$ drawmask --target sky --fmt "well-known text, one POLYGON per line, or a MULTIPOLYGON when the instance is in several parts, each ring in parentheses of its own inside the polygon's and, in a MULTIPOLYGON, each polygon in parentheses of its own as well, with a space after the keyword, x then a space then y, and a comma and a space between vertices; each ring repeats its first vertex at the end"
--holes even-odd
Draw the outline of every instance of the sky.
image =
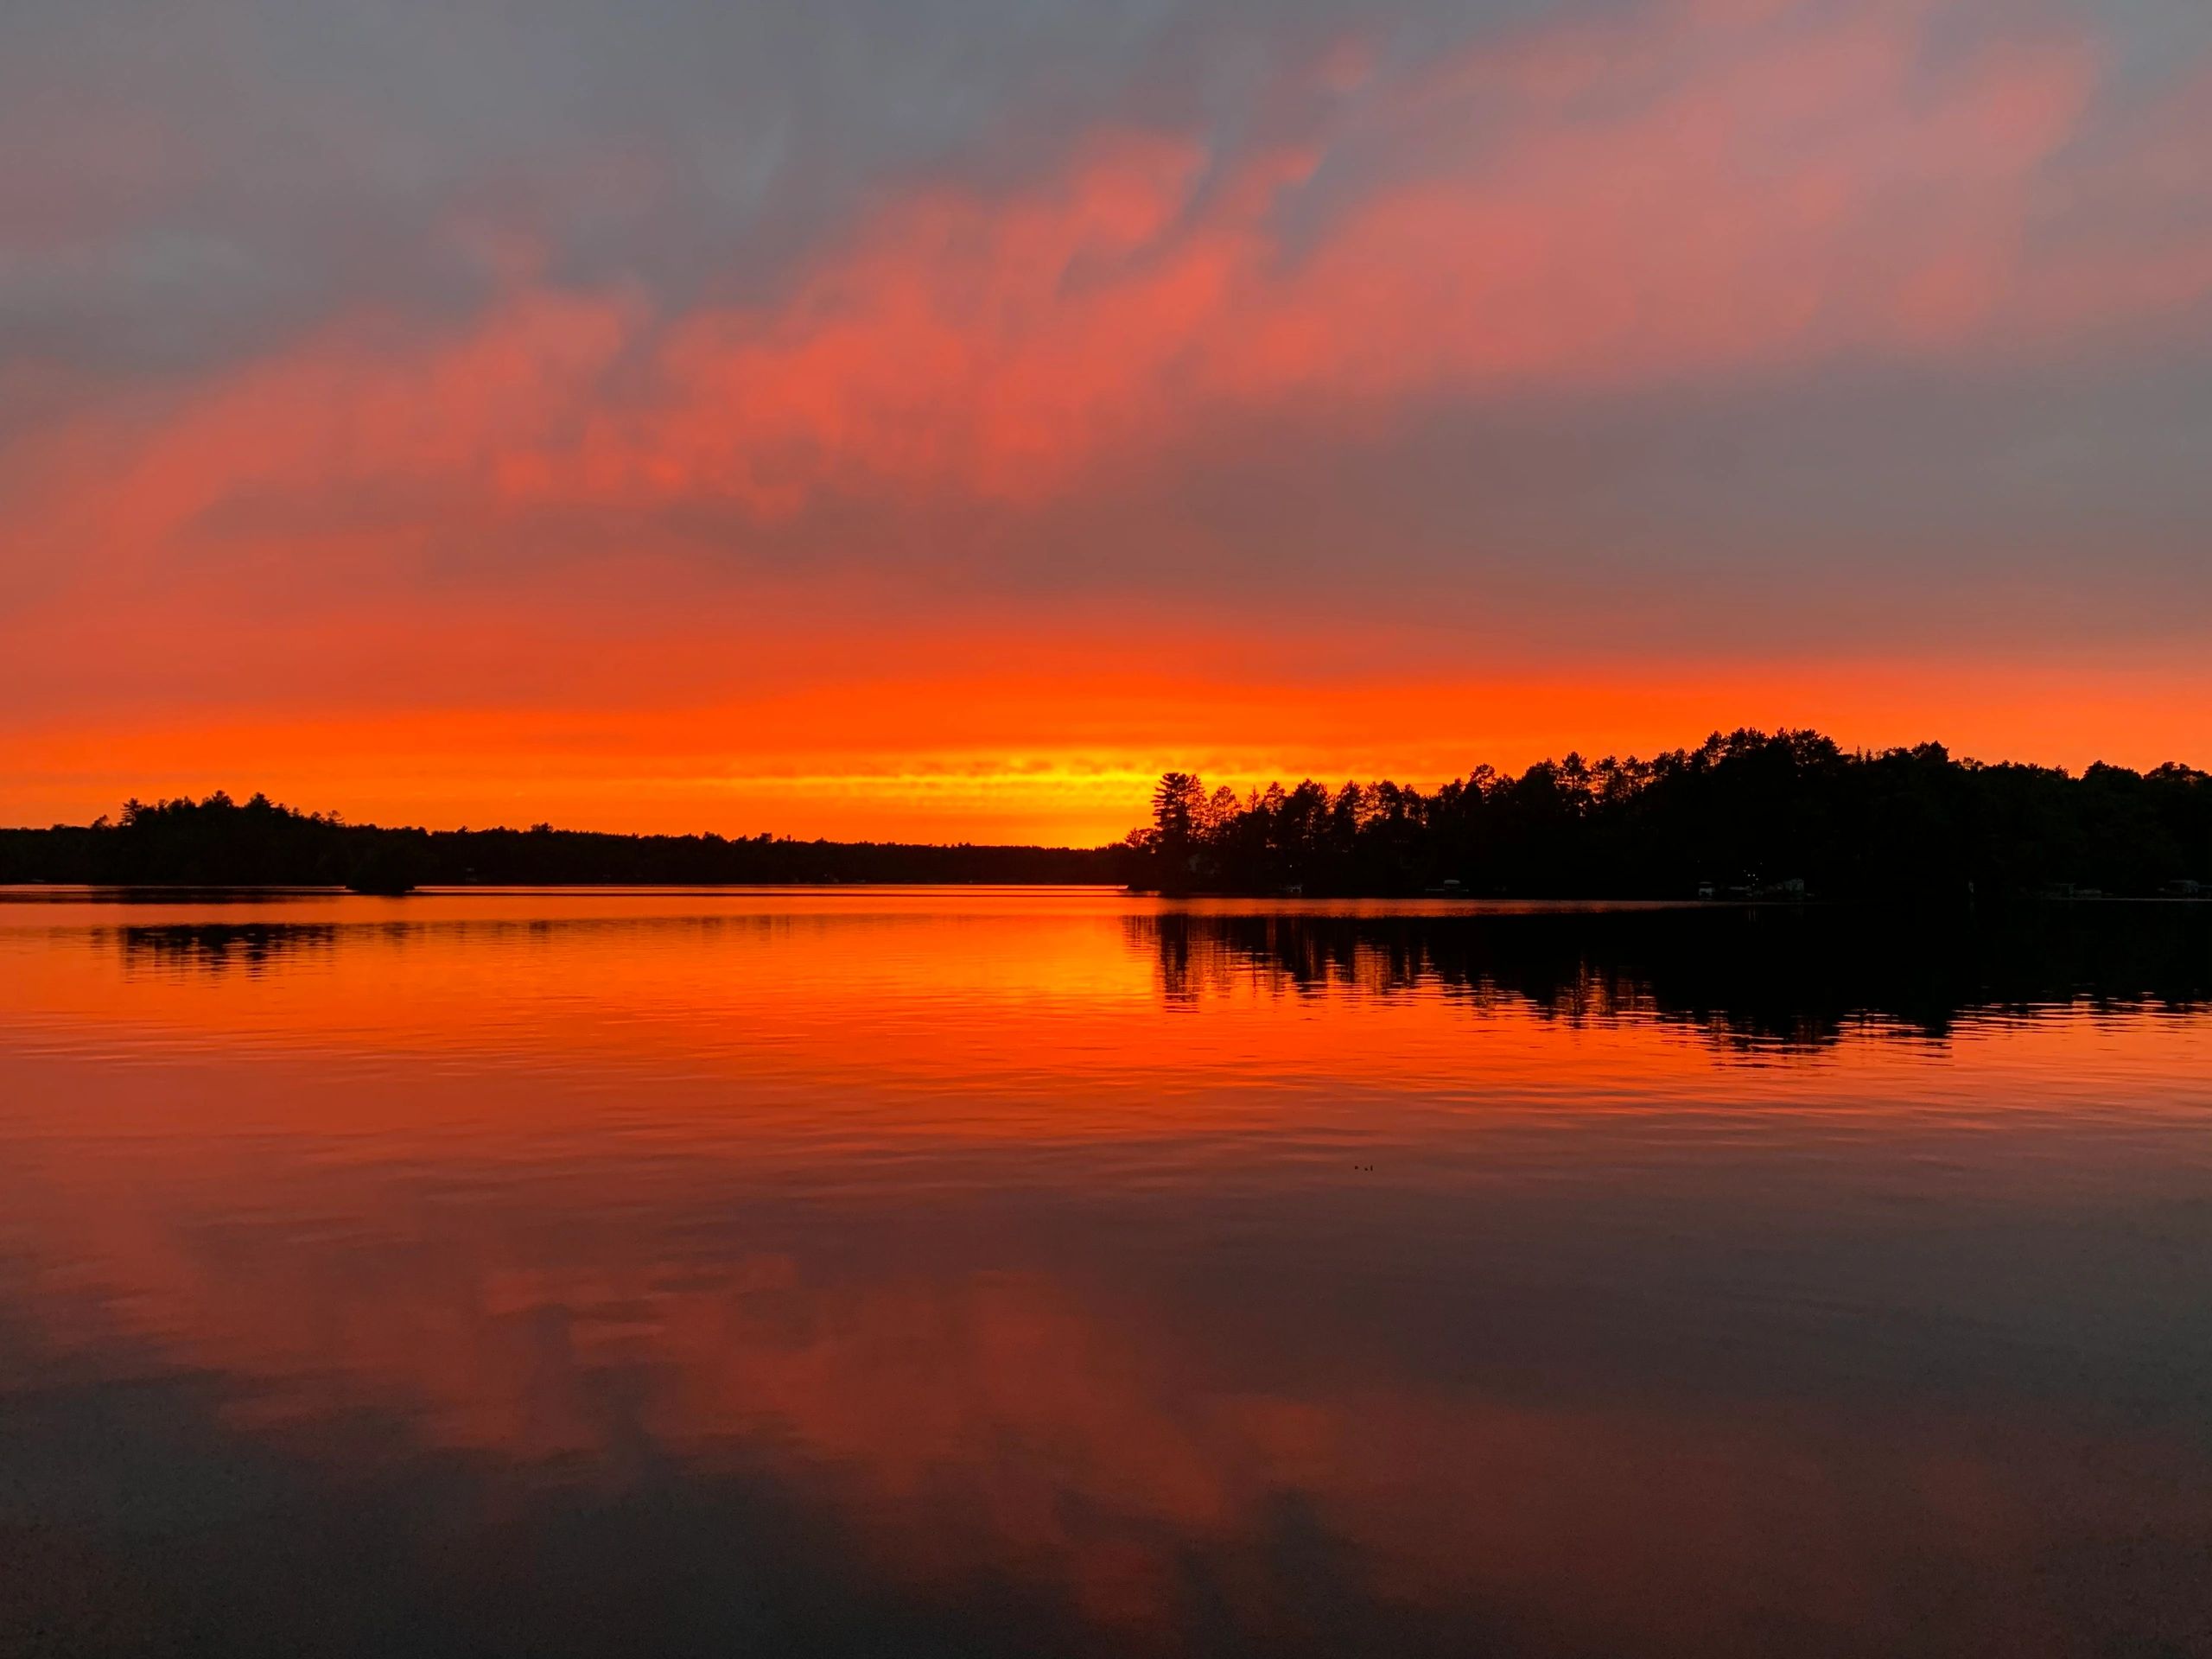
POLYGON ((1239 785, 1312 774, 1434 784, 1474 766, 1693 745, 1714 728, 1815 724, 1855 747, 1936 740, 1986 760, 2212 765, 2212 9, 2194 0, 817 0, 801 4, 511 0, 16 0, 0 12, 0 823, 81 822, 137 797, 226 788, 385 822, 1091 843, 1119 837, 1169 766, 1239 785))

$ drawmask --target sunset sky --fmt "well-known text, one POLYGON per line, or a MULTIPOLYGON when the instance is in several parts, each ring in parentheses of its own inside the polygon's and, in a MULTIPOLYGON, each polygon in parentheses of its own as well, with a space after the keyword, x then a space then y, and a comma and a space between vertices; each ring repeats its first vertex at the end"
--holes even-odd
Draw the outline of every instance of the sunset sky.
POLYGON ((1419 784, 1567 749, 1650 753, 1733 724, 1816 724, 1853 746, 1938 740, 1986 759, 2212 764, 2212 9, 2202 0, 820 0, 770 7, 690 1, 22 0, 0 10, 0 823, 87 820, 124 798, 227 787, 380 821, 1093 842, 1120 836, 1168 765, 1227 781, 1388 775, 1419 784))

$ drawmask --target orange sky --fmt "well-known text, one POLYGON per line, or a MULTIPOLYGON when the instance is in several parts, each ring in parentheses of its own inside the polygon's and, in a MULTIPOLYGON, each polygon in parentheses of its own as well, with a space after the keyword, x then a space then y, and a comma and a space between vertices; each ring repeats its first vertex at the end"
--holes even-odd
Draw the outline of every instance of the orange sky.
POLYGON ((1484 760, 1512 766, 1570 750, 1652 753, 1735 722, 1811 725, 1874 747, 1942 735, 1963 754, 2018 755, 2079 767, 2098 759, 2143 766, 2202 749, 2196 712, 2212 705, 2212 671, 2120 669, 2073 674, 1845 666, 1645 681, 1595 669, 1586 677, 1275 687, 1180 681, 1133 696, 1110 674, 836 684, 724 706, 380 709, 302 721, 226 710, 180 721, 157 718, 27 736, 15 754, 41 784, 20 790, 20 817, 34 823, 89 818, 133 792, 261 787, 286 800, 337 806, 355 820, 479 825, 552 820, 576 828, 1028 841, 1088 845, 1116 839, 1145 816, 1152 781, 1167 767, 1199 766, 1209 780, 1247 787, 1271 778, 1394 776, 1433 785, 1484 760))
MULTIPOLYGON (((0 83, 0 823, 86 820, 128 797, 225 787, 385 821, 1088 842, 1119 836, 1167 766, 1240 784, 1308 772, 1436 783, 1474 766, 1693 744, 1716 726, 1816 724, 1852 746, 1940 740, 1967 753, 2067 764, 2212 760, 2212 505, 2202 460, 2212 435, 2212 22, 2192 3, 1635 0, 1600 11, 1538 5, 1501 22, 1411 0, 1282 18, 1242 0, 1211 0, 1162 32, 1104 40, 1062 18, 1020 48, 832 62, 796 35, 763 48, 641 29, 588 54, 571 99, 529 78, 529 48, 469 25, 434 41, 401 23, 245 26, 213 58, 194 34, 132 46, 35 22, 0 83), (715 63, 763 77, 750 104, 713 83, 715 63)), ((950 11, 918 4, 911 27, 958 31, 950 11)))

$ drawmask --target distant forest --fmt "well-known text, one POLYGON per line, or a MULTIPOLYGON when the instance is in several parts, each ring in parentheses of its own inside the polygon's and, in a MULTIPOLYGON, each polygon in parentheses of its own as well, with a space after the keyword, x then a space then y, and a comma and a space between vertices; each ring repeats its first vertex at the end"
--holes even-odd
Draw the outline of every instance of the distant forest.
POLYGON ((241 803, 219 791, 200 800, 130 801, 116 820, 41 830, 0 830, 0 881, 191 887, 349 886, 372 892, 400 892, 419 886, 664 885, 843 883, 1094 883, 1127 880, 1127 854, 1116 849, 810 842, 760 836, 619 835, 535 827, 442 831, 347 823, 335 814, 304 813, 257 795, 241 803))
POLYGON ((1152 821, 1113 847, 1093 849, 809 842, 769 836, 629 836, 535 828, 442 831, 369 826, 226 794, 126 804, 118 818, 86 826, 0 830, 0 882, 200 886, 346 886, 382 893, 418 886, 906 882, 1117 882, 1168 894, 1444 895, 1510 898, 1912 899, 1949 902, 2026 894, 2193 897, 2212 887, 2212 774, 2173 763, 2145 773, 2100 764, 2076 776, 2056 768, 1955 760, 1940 746, 1853 753, 1814 731, 1740 731, 1647 760, 1545 760, 1515 776, 1484 766, 1432 791, 1392 783, 1274 785, 1242 796, 1172 772, 1156 787, 1152 821))
POLYGON ((1375 894, 1453 893, 1493 897, 1909 899, 1944 900, 2034 893, 2190 896, 2212 885, 2212 775, 2174 763, 2145 773, 2099 764, 2082 772, 1955 760, 1939 744, 1871 753, 1847 752, 1818 732, 1742 730, 1652 759, 1543 761, 1515 776, 1484 766, 1432 792, 1390 783, 1273 786, 1240 797, 1184 772, 1166 774, 1154 792, 1153 822, 1128 836, 1136 885, 1165 893, 1375 894))

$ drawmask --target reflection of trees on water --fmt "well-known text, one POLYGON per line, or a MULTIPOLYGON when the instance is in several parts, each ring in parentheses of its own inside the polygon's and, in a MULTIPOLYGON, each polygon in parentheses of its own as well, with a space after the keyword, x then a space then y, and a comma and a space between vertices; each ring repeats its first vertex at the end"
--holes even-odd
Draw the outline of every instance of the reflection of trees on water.
POLYGON ((219 974, 236 969, 250 973, 331 956, 340 950, 374 944, 391 948, 438 943, 497 946, 524 942, 540 945, 558 938, 586 940, 651 932, 695 944, 732 941, 757 942, 823 932, 837 924, 830 917, 782 914, 709 915, 505 918, 453 918, 335 923, 208 923, 124 925, 102 933, 119 942, 126 972, 219 974))
POLYGON ((1475 1008, 1522 1007, 1565 1022, 1653 1020, 1687 1025, 1732 1048, 1816 1049, 1863 1028, 1940 1041, 1961 1018, 2037 1018, 2059 1007, 2181 1012, 2212 1007, 2212 914, 2192 906, 2042 906, 1939 924, 1876 912, 1782 909, 1371 915, 1166 911, 1125 918, 1129 944, 1154 956, 1160 994, 1169 1004, 1193 1007, 1251 984, 1288 995, 1440 995, 1475 1008))
MULTIPOLYGON (((1815 1049, 1861 1028, 1940 1040, 1961 1018, 2035 1018, 2059 1007, 2181 1012, 2212 1007, 2212 907, 2149 905, 2036 906, 1941 923, 1865 911, 1801 908, 1364 914, 1164 910, 1124 917, 1127 941, 1154 961, 1160 994, 1169 1005, 1194 1007, 1254 984, 1283 995, 1438 995, 1473 1008, 1529 1009, 1565 1022, 1652 1020, 1679 1024, 1739 1049, 1815 1049)), ((113 929, 126 972, 214 974, 273 970, 372 943, 390 949, 455 938, 499 949, 561 937, 649 934, 693 947, 829 933, 840 925, 825 917, 760 915, 469 919, 365 924, 232 922, 134 925, 113 929)), ((851 950, 865 955, 869 938, 854 935, 851 950)))
POLYGON ((296 957, 328 955, 337 946, 338 926, 321 924, 223 924, 128 925, 116 930, 126 971, 181 973, 242 971, 250 974, 296 957))

